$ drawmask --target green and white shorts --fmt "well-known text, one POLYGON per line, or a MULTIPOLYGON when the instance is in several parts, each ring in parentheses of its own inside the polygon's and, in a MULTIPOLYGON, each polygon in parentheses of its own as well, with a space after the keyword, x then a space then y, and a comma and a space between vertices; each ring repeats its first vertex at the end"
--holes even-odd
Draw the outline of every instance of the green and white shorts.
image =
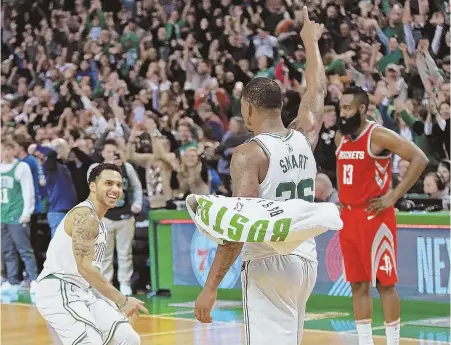
POLYGON ((108 344, 112 339, 119 324, 128 322, 127 318, 122 315, 111 302, 103 298, 92 290, 85 290, 71 283, 62 280, 53 276, 49 276, 38 282, 36 293, 36 306, 40 313, 49 324, 57 333, 63 345, 91 344, 96 344, 101 340, 102 344, 108 344))

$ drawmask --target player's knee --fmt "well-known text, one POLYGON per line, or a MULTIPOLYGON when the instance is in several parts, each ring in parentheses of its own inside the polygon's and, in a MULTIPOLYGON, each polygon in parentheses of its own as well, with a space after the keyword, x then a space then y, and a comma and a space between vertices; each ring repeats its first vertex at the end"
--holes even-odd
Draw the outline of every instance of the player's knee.
POLYGON ((126 323, 122 324, 120 324, 117 329, 113 338, 113 342, 109 343, 112 345, 140 345, 140 338, 136 331, 132 328, 130 324, 126 323))
POLYGON ((370 283, 368 282, 360 282, 358 283, 351 283, 352 295, 355 297, 359 297, 366 296, 370 295, 370 283))
MULTIPOLYGON (((79 344, 82 345, 87 345, 102 344, 102 337, 98 332, 98 331, 93 328, 89 327, 86 327, 86 335, 79 344)), ((76 343, 76 340, 78 339, 74 339, 74 343, 76 343)))
POLYGON ((376 283, 376 288, 380 296, 396 293, 396 287, 393 285, 384 286, 379 282, 376 283))

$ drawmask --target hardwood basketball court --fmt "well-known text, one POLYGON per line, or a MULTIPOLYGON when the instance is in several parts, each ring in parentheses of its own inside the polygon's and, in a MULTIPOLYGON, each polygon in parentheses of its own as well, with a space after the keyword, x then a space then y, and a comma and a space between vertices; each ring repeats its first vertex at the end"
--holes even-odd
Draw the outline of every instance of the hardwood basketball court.
MULTIPOLYGON (((141 336, 141 345, 147 345, 244 345, 243 324, 238 321, 225 322, 221 321, 207 325, 203 325, 191 318, 191 314, 182 312, 180 316, 164 314, 165 316, 154 315, 144 316, 131 321, 133 326, 141 336)), ((1 326, 2 330, 1 345, 35 345, 60 344, 58 338, 48 326, 32 304, 1 304, 1 326)), ((306 329, 304 335, 302 344, 341 345, 357 345, 358 343, 355 333, 322 330, 306 329)), ((399 343, 403 345, 418 344, 430 345, 435 344, 450 344, 446 341, 411 339, 405 338, 399 343)), ((375 345, 386 345, 385 337, 376 335, 374 339, 375 345)))

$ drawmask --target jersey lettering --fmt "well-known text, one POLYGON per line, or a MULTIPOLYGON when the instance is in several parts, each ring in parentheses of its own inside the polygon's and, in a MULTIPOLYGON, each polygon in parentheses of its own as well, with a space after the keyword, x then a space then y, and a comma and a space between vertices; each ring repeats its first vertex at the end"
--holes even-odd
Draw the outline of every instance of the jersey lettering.
POLYGON ((228 229, 228 237, 233 240, 235 241, 239 241, 241 239, 242 233, 244 229, 244 224, 250 221, 249 220, 249 219, 239 214, 235 214, 230 221, 230 226, 228 229))
POLYGON ((301 154, 297 155, 293 155, 287 156, 279 161, 280 167, 282 168, 282 172, 285 173, 291 170, 296 169, 301 169, 305 170, 308 159, 309 158, 304 155, 301 154))
POLYGON ((1 194, 0 199, 1 197, 0 202, 1 204, 5 204, 9 202, 8 191, 8 189, 6 188, 1 188, 1 194))
POLYGON ((242 208, 243 208, 244 204, 240 202, 238 202, 234 208, 235 211, 240 212, 241 212, 242 208))
MULTIPOLYGON (((263 242, 267 234, 271 236, 271 241, 284 241, 288 235, 291 224, 291 218, 285 218, 279 219, 270 225, 270 220, 258 220, 251 224, 247 239, 243 238, 244 225, 251 220, 235 212, 229 221, 224 221, 225 215, 227 211, 227 207, 221 207, 216 214, 212 211, 211 207, 213 203, 210 201, 203 198, 198 200, 199 205, 197 211, 200 216, 201 222, 208 226, 209 226, 211 220, 214 225, 212 229, 222 235, 226 231, 229 238, 238 242, 263 242)), ((271 210, 270 211, 276 215, 284 212, 276 207, 271 210)), ((265 204, 268 207, 272 206, 272 202, 265 204)))
MULTIPOLYGON (((267 203, 262 205, 262 206, 267 209, 270 214, 270 217, 273 217, 283 213, 284 211, 278 207, 277 206, 272 208, 269 207, 275 203, 271 201, 269 202, 261 200, 257 202, 259 203, 263 203, 263 202, 267 203)), ((235 209, 236 211, 236 208, 235 209)))
POLYGON ((343 184, 348 185, 352 185, 353 175, 353 165, 349 164, 345 165, 343 165, 343 184))
POLYGON ((14 186, 14 178, 10 176, 1 176, 0 182, 0 186, 3 188, 12 189, 14 186))
POLYGON ((250 242, 262 242, 264 241, 264 237, 268 229, 269 221, 270 220, 261 220, 256 222, 251 226, 247 241, 250 242))
POLYGON ((275 222, 274 227, 273 234, 271 238, 271 241, 276 241, 281 242, 279 241, 284 241, 288 235, 291 223, 291 219, 287 218, 283 219, 279 219, 279 220, 275 222))
POLYGON ((209 221, 209 211, 211 207, 213 204, 212 202, 207 200, 208 199, 201 198, 198 202, 198 207, 196 211, 197 214, 200 214, 202 222, 206 225, 208 226, 210 224, 209 221))
POLYGON ((371 140, 372 132, 379 126, 374 123, 369 123, 362 133, 355 139, 351 140, 345 137, 340 145, 336 154, 337 160, 337 179, 340 202, 344 204, 353 205, 363 204, 372 199, 386 193, 389 188, 391 176, 391 156, 380 156, 374 155, 371 151, 371 140))
POLYGON ((221 234, 223 234, 223 230, 221 228, 221 224, 224 216, 227 211, 227 209, 226 207, 222 207, 219 211, 217 216, 216 221, 213 227, 213 230, 221 234))
POLYGON ((361 160, 365 159, 365 152, 363 151, 340 151, 338 159, 348 159, 361 160))

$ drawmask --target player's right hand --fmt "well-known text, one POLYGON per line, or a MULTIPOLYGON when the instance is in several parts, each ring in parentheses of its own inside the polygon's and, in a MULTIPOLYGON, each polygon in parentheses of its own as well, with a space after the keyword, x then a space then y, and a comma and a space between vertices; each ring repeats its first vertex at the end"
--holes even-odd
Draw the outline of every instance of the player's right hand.
POLYGON ((146 314, 149 314, 149 312, 145 306, 143 301, 137 299, 132 297, 128 297, 127 303, 125 305, 120 311, 126 315, 127 317, 138 316, 139 316, 139 311, 141 311, 146 314))
POLYGON ((203 323, 212 323, 213 319, 211 316, 211 311, 216 301, 217 295, 217 291, 208 289, 204 287, 202 291, 199 295, 195 303, 195 318, 203 323))
POLYGON ((324 29, 324 25, 323 24, 319 24, 309 19, 307 6, 303 6, 303 21, 304 21, 302 30, 301 31, 300 35, 305 44, 309 42, 314 42, 314 43, 318 42, 321 37, 322 34, 324 29))

